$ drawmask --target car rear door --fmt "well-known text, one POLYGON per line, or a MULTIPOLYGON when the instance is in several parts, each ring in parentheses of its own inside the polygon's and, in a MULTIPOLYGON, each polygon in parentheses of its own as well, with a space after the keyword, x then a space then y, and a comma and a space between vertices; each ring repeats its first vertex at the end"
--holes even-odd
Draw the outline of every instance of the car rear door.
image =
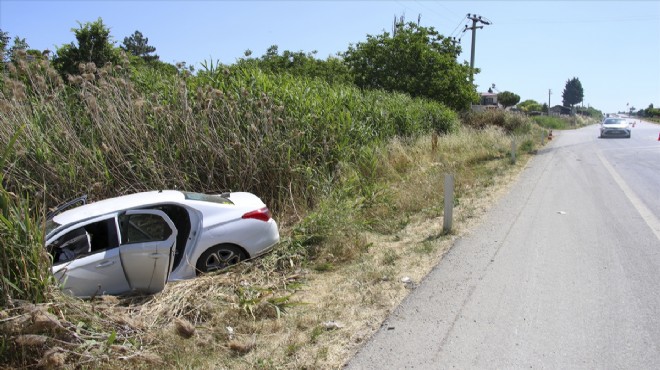
POLYGON ((176 238, 178 232, 171 219, 163 212, 159 210, 131 210, 119 215, 119 223, 121 240, 119 251, 121 261, 127 281, 132 290, 136 290, 145 293, 155 293, 160 291, 164 288, 171 270, 175 248, 176 238))

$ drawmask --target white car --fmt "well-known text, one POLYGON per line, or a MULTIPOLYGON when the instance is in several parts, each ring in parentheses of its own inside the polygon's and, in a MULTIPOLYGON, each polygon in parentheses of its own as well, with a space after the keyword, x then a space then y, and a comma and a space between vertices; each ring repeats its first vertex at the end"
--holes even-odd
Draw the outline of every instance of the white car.
POLYGON ((631 129, 630 124, 627 119, 618 117, 609 117, 604 119, 601 123, 600 128, 600 137, 604 138, 608 136, 615 136, 629 138, 631 137, 631 129))
POLYGON ((193 278, 200 273, 221 269, 245 259, 256 257, 269 251, 279 242, 279 233, 277 225, 266 205, 254 194, 243 192, 226 193, 215 195, 168 190, 139 193, 117 197, 79 206, 49 217, 46 228, 46 247, 53 259, 52 272, 59 281, 63 290, 76 296, 87 297, 105 294, 113 295, 136 292, 151 294, 162 290, 167 281, 193 278))

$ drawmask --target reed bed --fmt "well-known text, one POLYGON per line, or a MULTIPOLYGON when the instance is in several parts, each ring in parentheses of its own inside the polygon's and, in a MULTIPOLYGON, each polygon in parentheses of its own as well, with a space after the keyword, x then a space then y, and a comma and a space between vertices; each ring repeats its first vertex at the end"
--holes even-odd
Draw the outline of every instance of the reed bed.
POLYGON ((16 65, 10 64, 0 99, 0 141, 4 147, 8 139, 24 126, 4 173, 8 190, 20 189, 40 196, 49 207, 87 192, 92 200, 146 189, 174 188, 208 192, 239 190, 255 192, 276 210, 313 204, 319 193, 315 190, 325 188, 331 182, 338 162, 354 160, 363 146, 377 145, 395 136, 415 136, 435 130, 442 133, 454 130, 457 126, 457 116, 442 105, 401 95, 362 91, 350 86, 332 86, 320 80, 305 80, 286 75, 266 74, 255 68, 238 67, 206 70, 195 76, 183 72, 171 74, 125 65, 97 67, 91 63, 80 65, 80 75, 68 76, 66 85, 45 59, 30 63, 22 60, 16 65))
MULTIPOLYGON (((11 65, 0 81, 0 140, 3 149, 0 199, 3 252, 16 257, 2 259, 2 309, 0 313, 0 363, 20 366, 117 368, 129 364, 134 367, 205 368, 211 366, 233 368, 337 368, 406 292, 397 281, 404 272, 418 280, 447 247, 452 236, 441 235, 428 221, 440 218, 441 177, 448 172, 457 174, 456 204, 459 224, 477 216, 483 209, 473 199, 482 197, 514 167, 508 160, 512 135, 522 142, 539 135, 524 118, 473 118, 487 122, 461 127, 456 114, 438 104, 401 95, 361 91, 352 87, 267 73, 243 66, 210 68, 194 76, 182 71, 171 73, 128 65, 108 66, 81 65, 79 75, 69 77, 66 83, 52 70, 47 60, 11 65), (282 227, 283 241, 272 253, 228 271, 168 285, 163 292, 150 297, 99 298, 88 302, 60 295, 49 279, 49 262, 43 251, 43 221, 46 208, 86 192, 92 200, 153 188, 175 188, 205 192, 244 190, 256 193, 272 207, 282 227)), ((536 144, 530 143, 521 155, 531 152, 536 144)))

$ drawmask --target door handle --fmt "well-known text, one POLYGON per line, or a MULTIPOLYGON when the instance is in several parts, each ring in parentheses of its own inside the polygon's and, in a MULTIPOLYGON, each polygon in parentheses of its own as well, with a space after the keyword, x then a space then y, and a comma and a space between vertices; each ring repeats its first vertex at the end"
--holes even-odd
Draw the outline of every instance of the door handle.
POLYGON ((116 262, 113 261, 104 261, 96 266, 97 268, 101 268, 110 266, 116 262))

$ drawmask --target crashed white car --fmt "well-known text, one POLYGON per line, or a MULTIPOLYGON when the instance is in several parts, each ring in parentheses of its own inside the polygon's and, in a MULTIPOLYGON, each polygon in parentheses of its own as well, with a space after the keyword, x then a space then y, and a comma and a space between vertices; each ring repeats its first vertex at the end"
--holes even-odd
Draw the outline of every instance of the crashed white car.
POLYGON ((56 214, 48 219, 46 230, 46 247, 53 259, 52 270, 63 290, 76 296, 87 297, 105 294, 115 295, 135 292, 151 294, 161 291, 168 281, 192 278, 201 273, 221 269, 243 260, 261 255, 272 249, 280 241, 278 227, 266 205, 255 195, 247 192, 234 192, 215 195, 169 190, 131 194, 82 205, 56 214))

